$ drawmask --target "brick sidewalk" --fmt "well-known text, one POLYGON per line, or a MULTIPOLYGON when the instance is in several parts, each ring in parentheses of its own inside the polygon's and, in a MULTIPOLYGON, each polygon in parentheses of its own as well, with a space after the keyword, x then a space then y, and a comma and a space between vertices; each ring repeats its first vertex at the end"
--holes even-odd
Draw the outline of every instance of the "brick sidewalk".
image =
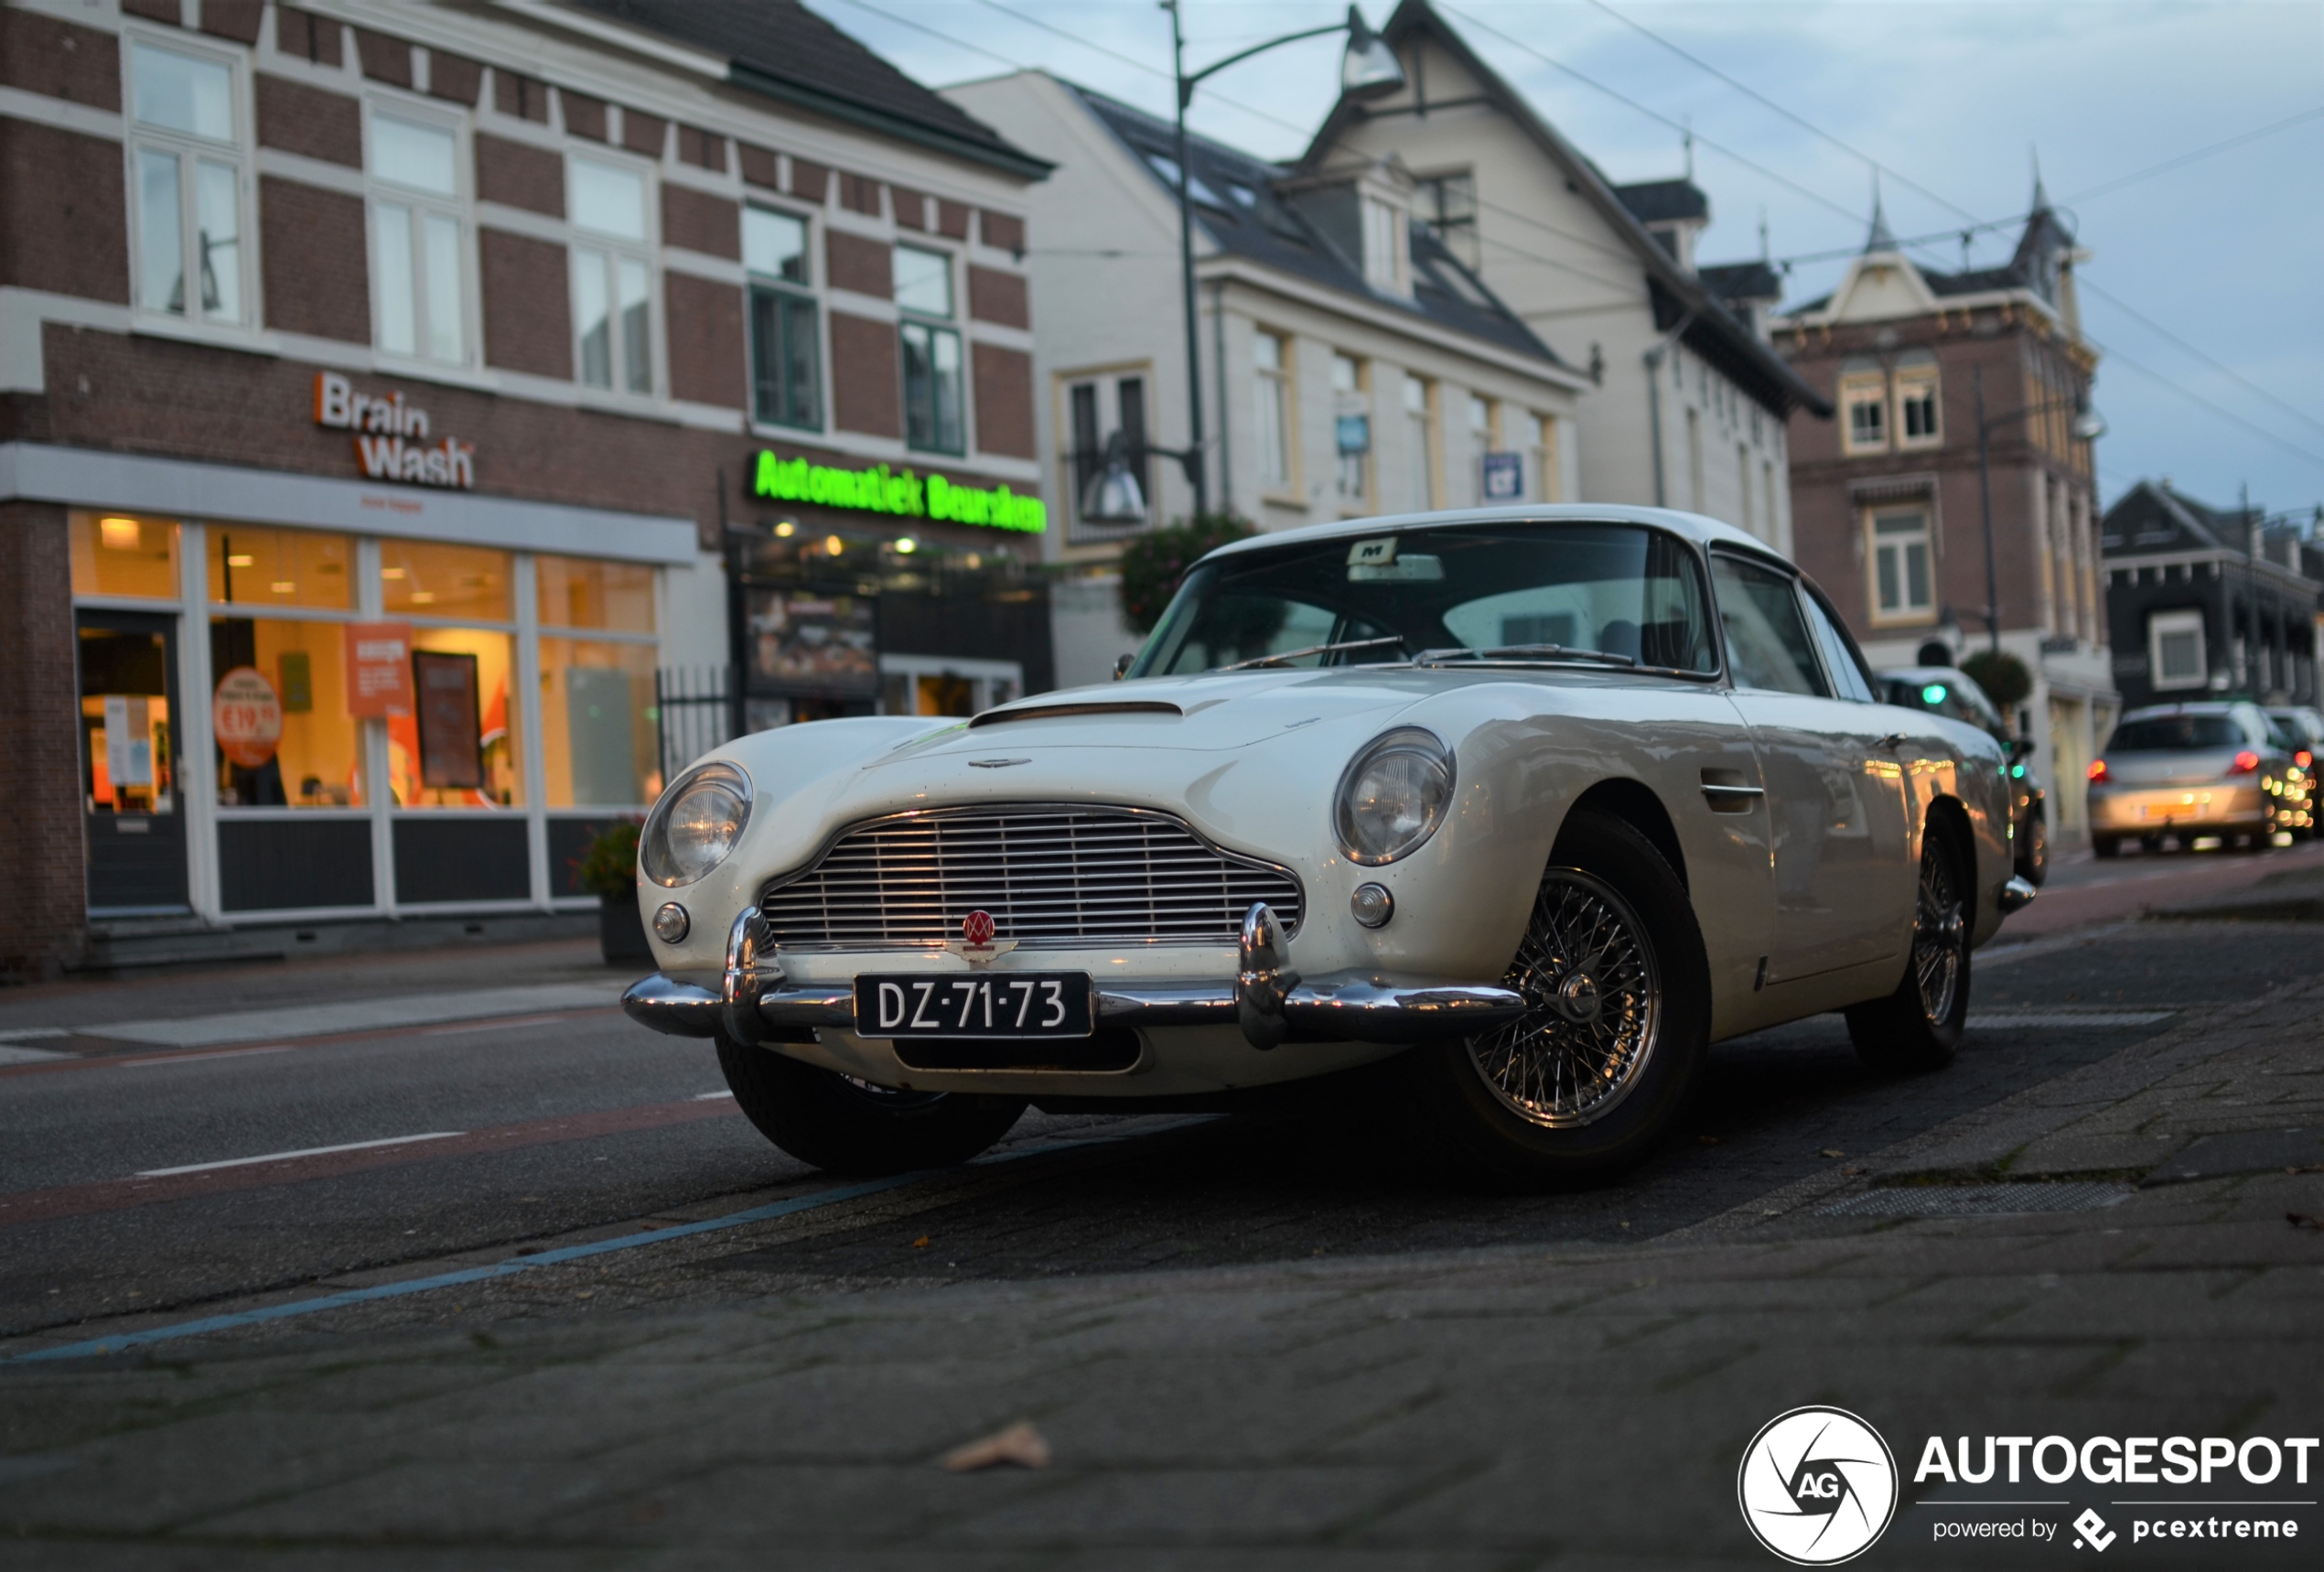
MULTIPOLYGON (((1624 1248, 1501 1249, 1190 1273, 711 1297, 714 1273, 640 1261, 541 1274, 514 1302, 472 1303, 435 1328, 350 1322, 309 1337, 177 1345, 151 1363, 0 1370, 0 1566, 368 1566, 1531 1567, 1776 1565, 1744 1534, 1733 1483, 1743 1446, 1766 1419, 1807 1402, 1847 1406, 1881 1428, 1907 1471, 1903 1507, 1864 1566, 2052 1563, 2067 1547, 1937 1545, 1909 1472, 1928 1436, 2316 1435, 2324 1417, 2324 1234, 2286 1219, 2324 1215, 2324 1174, 2272 1168, 2143 1188, 2100 1210, 1897 1221, 1826 1214, 1882 1179, 2047 1176, 2126 1181, 2203 1141, 2324 1125, 2324 982, 2217 1010, 1861 1160, 1653 1243, 1624 1248), (934 1462, 947 1448, 1026 1417, 1054 1448, 1049 1469, 947 1475, 934 1462)), ((2211 1554, 2212 1566, 2313 1564, 2312 1544, 2211 1554)), ((2071 1484, 2050 1520, 2113 1506, 2108 1488, 2071 1484)), ((2313 1540, 2324 1513, 2287 1509, 2313 1540)))

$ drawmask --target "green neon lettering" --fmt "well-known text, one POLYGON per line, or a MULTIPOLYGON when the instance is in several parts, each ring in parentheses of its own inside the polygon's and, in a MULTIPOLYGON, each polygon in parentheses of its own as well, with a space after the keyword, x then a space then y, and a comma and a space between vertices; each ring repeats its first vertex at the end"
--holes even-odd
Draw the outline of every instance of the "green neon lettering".
POLYGON ((898 474, 886 464, 853 470, 812 464, 803 458, 781 459, 770 451, 761 451, 754 463, 752 494, 780 501, 802 501, 844 510, 956 522, 1024 533, 1044 533, 1047 510, 1039 499, 1016 494, 1006 485, 986 489, 956 484, 937 474, 922 477, 909 468, 898 474))

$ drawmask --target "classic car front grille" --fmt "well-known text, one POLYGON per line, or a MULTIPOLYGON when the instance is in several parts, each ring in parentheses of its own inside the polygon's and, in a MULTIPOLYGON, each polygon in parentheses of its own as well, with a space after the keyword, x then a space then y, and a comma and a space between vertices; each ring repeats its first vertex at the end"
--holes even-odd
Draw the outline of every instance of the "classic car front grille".
POLYGON ((998 938, 1039 947, 1160 943, 1234 943, 1250 904, 1265 900, 1289 929, 1299 923, 1302 893, 1295 878, 1280 868, 1221 852, 1173 816, 1147 810, 1033 807, 934 811, 872 821, 847 831, 804 873, 767 886, 759 903, 764 931, 777 946, 877 947, 936 943, 961 937, 963 919, 974 909, 991 913, 998 938))

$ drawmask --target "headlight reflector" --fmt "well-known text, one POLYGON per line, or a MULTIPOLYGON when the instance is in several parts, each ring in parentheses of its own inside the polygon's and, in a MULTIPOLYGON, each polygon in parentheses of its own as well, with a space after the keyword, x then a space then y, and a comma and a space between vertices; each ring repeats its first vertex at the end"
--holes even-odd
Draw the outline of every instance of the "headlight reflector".
POLYGON ((695 881, 718 866, 737 845, 749 817, 752 795, 749 778, 735 764, 715 760, 686 773, 665 793, 651 811, 640 837, 640 870, 658 885, 671 888, 695 881))
POLYGON ((1352 861, 1368 867, 1389 863, 1416 849, 1435 833, 1449 808, 1454 784, 1454 759, 1449 748, 1432 733, 1418 727, 1399 727, 1381 735, 1357 755, 1340 779, 1334 814, 1341 845, 1352 861))

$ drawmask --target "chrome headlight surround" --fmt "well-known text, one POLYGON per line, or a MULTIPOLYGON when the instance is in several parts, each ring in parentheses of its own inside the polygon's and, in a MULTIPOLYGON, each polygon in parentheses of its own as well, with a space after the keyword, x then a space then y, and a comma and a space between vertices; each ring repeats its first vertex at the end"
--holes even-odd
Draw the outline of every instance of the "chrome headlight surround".
POLYGON ((1357 753, 1341 776, 1334 799, 1334 822, 1341 849, 1352 862, 1368 867, 1391 863, 1421 847, 1436 832, 1449 812, 1455 783, 1453 751, 1436 734, 1419 727, 1398 727, 1380 735, 1357 753))
POLYGON ((665 791, 651 812, 640 837, 640 870, 645 877, 662 888, 677 888, 696 881, 716 868, 736 848, 749 820, 753 793, 749 776, 736 764, 721 760, 702 764, 685 773, 665 791))

